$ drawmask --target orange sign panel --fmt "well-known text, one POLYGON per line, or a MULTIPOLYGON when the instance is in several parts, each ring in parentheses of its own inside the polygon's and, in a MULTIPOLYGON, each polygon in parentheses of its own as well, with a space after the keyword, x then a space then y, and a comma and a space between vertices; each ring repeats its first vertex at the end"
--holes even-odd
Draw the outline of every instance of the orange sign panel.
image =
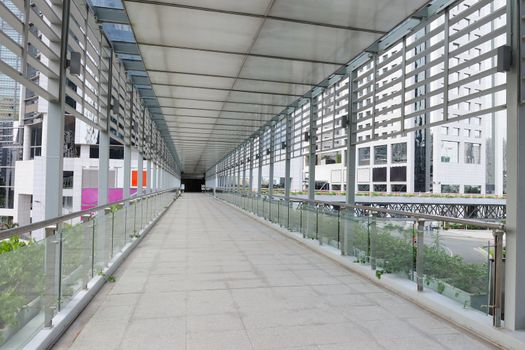
MULTIPOLYGON (((132 170, 131 175, 131 187, 137 187, 138 181, 138 171, 136 170, 132 170)), ((143 170, 142 175, 142 188, 147 187, 147 171, 143 170)))

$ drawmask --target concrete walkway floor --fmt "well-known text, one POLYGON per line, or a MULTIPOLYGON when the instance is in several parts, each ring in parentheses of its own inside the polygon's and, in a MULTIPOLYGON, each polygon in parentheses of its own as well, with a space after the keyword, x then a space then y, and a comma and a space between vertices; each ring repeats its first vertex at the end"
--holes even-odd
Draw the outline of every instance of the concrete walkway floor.
POLYGON ((118 271, 115 283, 108 283, 57 344, 54 349, 186 349, 191 350, 280 349, 284 350, 389 349, 489 349, 489 346, 399 297, 374 285, 323 256, 317 254, 233 208, 204 194, 187 194, 174 204, 118 271))

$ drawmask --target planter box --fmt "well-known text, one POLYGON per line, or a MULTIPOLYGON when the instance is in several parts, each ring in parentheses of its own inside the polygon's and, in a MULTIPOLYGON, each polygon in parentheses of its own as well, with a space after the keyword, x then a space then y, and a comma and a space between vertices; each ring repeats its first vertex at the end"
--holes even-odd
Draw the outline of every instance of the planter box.
POLYGON ((2 329, 0 329, 0 346, 1 346, 22 328, 37 315, 41 310, 41 299, 42 298, 38 297, 26 305, 23 309, 19 311, 16 317, 19 323, 15 326, 8 325, 2 329))
POLYGON ((486 313, 487 311, 486 305, 488 304, 488 294, 473 294, 466 292, 451 285, 438 279, 425 277, 424 280, 424 287, 429 288, 447 297, 456 301, 461 304, 466 308, 472 308, 486 313))

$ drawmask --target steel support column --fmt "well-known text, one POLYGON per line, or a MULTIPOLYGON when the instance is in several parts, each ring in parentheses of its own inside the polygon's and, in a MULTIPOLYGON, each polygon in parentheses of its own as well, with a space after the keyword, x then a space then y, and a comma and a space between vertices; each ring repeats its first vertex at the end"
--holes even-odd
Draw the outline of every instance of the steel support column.
POLYGON ((505 272, 505 327, 512 330, 525 328, 525 266, 525 217, 523 213, 525 209, 525 107, 522 67, 524 58, 521 47, 521 42, 525 28, 525 24, 522 19, 525 5, 524 0, 507 0, 507 9, 509 30, 508 41, 512 45, 513 51, 512 67, 507 76, 507 164, 508 168, 507 185, 506 253, 505 272))
POLYGON ((139 149, 137 155, 138 159, 137 160, 137 195, 140 196, 143 194, 142 184, 143 178, 143 156, 139 149))
POLYGON ((45 177, 43 215, 45 220, 62 215, 63 162, 64 126, 65 104, 67 52, 69 34, 70 0, 64 0, 62 3, 62 14, 61 33, 59 65, 59 76, 58 81, 49 80, 48 90, 58 90, 58 101, 50 101, 48 105, 48 112, 43 121, 43 137, 42 142, 45 177))
POLYGON ((246 192, 247 183, 246 182, 246 173, 247 167, 246 162, 247 164, 246 149, 246 143, 243 148, 242 157, 243 172, 242 181, 242 191, 245 192, 246 192))
POLYGON ((249 166, 249 179, 248 183, 249 187, 249 192, 251 193, 253 190, 253 173, 254 153, 254 140, 252 139, 248 142, 250 142, 249 160, 250 158, 249 166))
MULTIPOLYGON (((353 135, 355 128, 355 122, 353 112, 353 95, 352 82, 353 78, 352 74, 349 74, 348 91, 348 102, 346 122, 347 122, 346 129, 346 180, 346 204, 355 205, 356 164, 356 148, 353 135)), ((354 214, 353 209, 347 209, 343 216, 344 224, 344 229, 341 241, 340 251, 342 255, 347 255, 352 249, 352 240, 351 242, 353 223, 351 218, 354 214)))
POLYGON ((152 162, 151 158, 146 161, 146 193, 151 193, 151 187, 152 179, 151 181, 152 173, 152 162))
POLYGON ((284 196, 285 194, 285 200, 289 200, 290 196, 291 186, 291 160, 292 138, 292 123, 293 119, 291 114, 287 114, 286 119, 286 123, 285 146, 285 191, 284 196))
POLYGON ((309 203, 312 204, 315 199, 315 177, 316 155, 316 110, 314 106, 315 102, 314 103, 315 98, 311 98, 310 101, 309 124, 309 162, 308 167, 309 171, 308 192, 308 200, 312 202, 309 203))
POLYGON ((124 145, 124 149, 123 172, 123 199, 126 199, 130 197, 131 171, 131 149, 130 145, 124 145))
POLYGON ((261 132, 259 136, 259 149, 258 170, 258 177, 257 188, 257 192, 259 195, 262 194, 262 177, 263 157, 263 132, 261 132))
POLYGON ((273 122, 270 129, 270 144, 269 153, 270 151, 269 158, 269 185, 268 190, 269 198, 272 199, 273 197, 274 178, 275 156, 275 125, 273 122))
POLYGON ((353 205, 355 204, 355 195, 356 173, 356 148, 354 140, 352 136, 355 126, 355 122, 353 114, 353 107, 352 84, 352 75, 349 75, 348 92, 347 122, 346 131, 347 140, 346 157, 346 203, 353 205))
POLYGON ((158 178, 157 180, 158 174, 158 167, 156 163, 153 163, 152 176, 152 192, 157 192, 158 190, 158 178))

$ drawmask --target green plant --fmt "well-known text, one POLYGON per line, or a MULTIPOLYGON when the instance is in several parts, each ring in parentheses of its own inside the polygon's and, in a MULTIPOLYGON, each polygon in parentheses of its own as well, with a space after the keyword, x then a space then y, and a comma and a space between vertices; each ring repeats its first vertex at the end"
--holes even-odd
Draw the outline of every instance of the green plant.
POLYGON ((112 275, 108 275, 101 270, 99 270, 98 275, 104 278, 107 282, 112 283, 116 282, 116 278, 112 275))
MULTIPOLYGON (((413 244, 413 230, 391 223, 385 223, 382 227, 378 224, 374 233, 373 226, 367 226, 366 219, 361 221, 354 221, 349 238, 352 242, 358 262, 365 263, 369 251, 375 258, 383 260, 383 273, 401 273, 408 276, 414 271, 417 249, 413 244)), ((433 280, 451 285, 468 293, 479 295, 486 294, 488 280, 486 263, 478 264, 471 264, 464 262, 460 256, 452 256, 441 246, 439 234, 436 236, 432 244, 424 246, 424 274, 427 278, 427 283, 433 280)))
POLYGON ((22 241, 17 237, 13 237, 8 240, 1 242, 0 247, 0 329, 10 326, 18 326, 18 314, 22 308, 30 302, 42 295, 44 282, 44 246, 30 241, 26 243, 22 241))
POLYGON ((440 295, 441 294, 444 292, 445 288, 445 284, 443 282, 440 281, 438 282, 437 291, 440 295))
POLYGON ((113 213, 114 213, 121 209, 124 206, 120 204, 114 204, 109 207, 112 214, 113 213))
POLYGON ((13 236, 6 240, 0 242, 0 254, 13 251, 21 247, 23 247, 27 245, 27 243, 23 241, 22 242, 18 236, 13 236))
POLYGON ((384 272, 382 269, 377 269, 375 272, 375 276, 379 279, 381 279, 381 277, 384 272))

